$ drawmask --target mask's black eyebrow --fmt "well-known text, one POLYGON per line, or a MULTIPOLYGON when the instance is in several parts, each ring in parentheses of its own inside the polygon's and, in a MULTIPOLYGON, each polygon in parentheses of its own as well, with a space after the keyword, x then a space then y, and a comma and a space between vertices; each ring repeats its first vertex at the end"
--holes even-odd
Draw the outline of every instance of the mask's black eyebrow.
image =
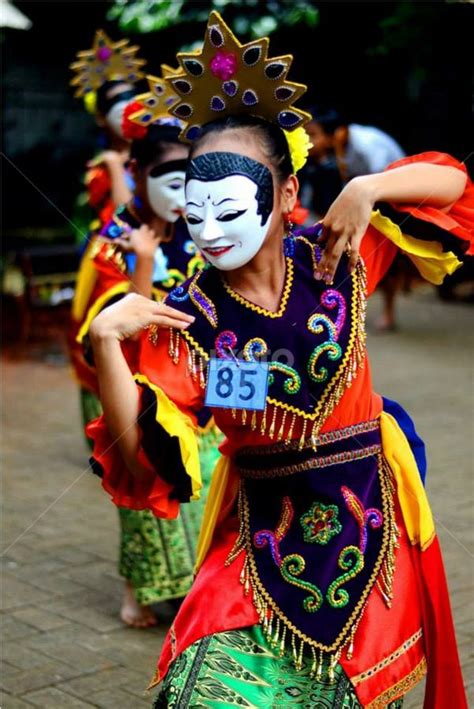
POLYGON ((200 208, 204 207, 204 202, 201 204, 196 203, 191 201, 187 201, 189 202, 186 202, 186 206, 194 206, 200 208))
POLYGON ((212 202, 213 206, 217 207, 224 203, 228 201, 237 201, 236 199, 232 198, 225 198, 220 201, 221 202, 215 203, 217 202, 212 202))

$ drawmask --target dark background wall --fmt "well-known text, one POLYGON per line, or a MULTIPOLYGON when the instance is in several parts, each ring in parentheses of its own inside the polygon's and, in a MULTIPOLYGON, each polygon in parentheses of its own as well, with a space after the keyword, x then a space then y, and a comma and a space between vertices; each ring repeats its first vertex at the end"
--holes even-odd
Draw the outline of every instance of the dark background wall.
MULTIPOLYGON (((292 77, 310 85, 309 99, 313 102, 337 107, 347 112, 353 121, 376 125, 388 131, 410 152, 432 149, 449 151, 461 159, 466 159, 472 149, 471 118, 471 52, 473 6, 465 3, 317 2, 320 18, 317 28, 298 27, 276 31, 271 38, 272 54, 294 52, 295 58, 292 77)), ((71 216, 85 162, 94 150, 97 137, 92 118, 84 110, 81 102, 74 99, 69 85, 70 73, 68 67, 77 50, 89 47, 96 28, 103 27, 115 39, 122 35, 116 26, 105 20, 109 2, 15 2, 16 6, 33 21, 30 31, 5 30, 2 37, 3 69, 3 185, 3 222, 6 239, 17 233, 54 234, 72 238, 73 231, 67 220, 71 216)), ((204 25, 184 25, 156 34, 131 37, 140 44, 150 71, 156 71, 161 61, 172 63, 177 48, 202 36, 204 25)))

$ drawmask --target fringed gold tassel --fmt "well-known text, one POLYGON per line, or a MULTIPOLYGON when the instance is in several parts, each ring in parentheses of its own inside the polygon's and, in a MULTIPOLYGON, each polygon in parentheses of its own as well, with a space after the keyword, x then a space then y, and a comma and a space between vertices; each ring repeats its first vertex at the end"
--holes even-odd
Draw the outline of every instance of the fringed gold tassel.
POLYGON ((286 625, 284 625, 282 634, 280 642, 279 653, 279 655, 280 659, 284 655, 286 648, 286 641, 287 629, 286 625))
MULTIPOLYGON (((249 570, 248 559, 246 555, 240 576, 240 582, 244 587, 244 596, 248 596, 250 589, 250 574, 249 570)), ((227 561, 229 560, 226 560, 226 563, 228 566, 227 561)), ((242 549, 238 552, 242 551, 242 549)))
POLYGON ((395 491, 392 471, 383 458, 379 460, 379 465, 383 465, 383 470, 387 487, 389 523, 389 536, 387 552, 382 567, 381 572, 376 584, 388 608, 391 607, 393 599, 393 581, 395 570, 395 551, 399 546, 399 531, 396 525, 394 498, 395 491))
POLYGON ((265 408, 263 412, 263 416, 261 421, 260 430, 260 434, 263 435, 265 434, 266 430, 266 423, 267 409, 267 405, 265 405, 265 408))
POLYGON ((271 644, 273 633, 273 625, 274 613, 271 609, 268 618, 266 632, 266 637, 267 641, 271 644))
POLYGON ((277 615, 275 629, 271 644, 274 648, 278 646, 279 637, 280 631, 280 619, 277 615))
POLYGON ((316 677, 319 681, 321 679, 324 663, 324 659, 323 652, 321 649, 319 652, 319 661, 317 666, 316 677))
MULTIPOLYGON (((224 563, 225 566, 229 566, 240 554, 245 548, 245 527, 243 509, 243 494, 244 496, 243 488, 241 483, 238 494, 238 510, 239 526, 238 535, 231 550, 228 555, 224 563)), ((245 586, 245 579, 249 576, 248 561, 246 556, 241 576, 241 581, 245 586), (245 577, 243 582, 242 580, 242 575, 245 571, 245 577)))
POLYGON ((298 672, 302 670, 303 666, 303 661, 304 649, 305 645, 304 640, 301 640, 300 648, 296 667, 296 671, 298 672))
POLYGON ((310 438, 310 442, 311 446, 315 452, 317 451, 318 435, 318 427, 317 422, 314 422, 313 425, 310 438))
POLYGON ((269 432, 269 436, 273 439, 275 435, 275 427, 277 412, 277 407, 275 406, 273 410, 272 418, 270 427, 269 432))
POLYGON ((148 331, 148 339, 151 343, 152 345, 156 346, 158 341, 158 329, 157 325, 154 325, 154 324, 149 326, 148 331))
POLYGON ((282 419, 280 427, 277 438, 279 442, 283 439, 284 435, 285 424, 287 415, 287 411, 285 410, 284 409, 282 419))
POLYGON ((292 633, 291 640, 291 647, 292 651, 293 663, 296 669, 298 657, 296 646, 296 641, 294 633, 292 633))
POLYGON ((192 377, 193 381, 195 379, 195 375, 193 365, 193 350, 190 349, 188 345, 187 346, 187 366, 188 374, 192 377))
POLYGON ((334 654, 330 656, 329 662, 328 675, 329 681, 332 685, 335 681, 335 670, 339 660, 340 656, 340 650, 334 654))
POLYGON ((302 450, 304 446, 306 438, 305 437, 306 435, 307 421, 308 420, 304 419, 302 431, 299 442, 299 450, 302 450))
POLYGON ((180 331, 174 331, 171 327, 170 332, 170 339, 168 352, 174 364, 177 364, 179 360, 180 348, 180 331))
POLYGON ((287 442, 290 443, 293 437, 294 428, 296 419, 296 414, 293 414, 292 417, 290 425, 290 429, 289 429, 287 438, 287 442))
POLYGON ((350 660, 353 658, 354 648, 354 641, 356 626, 353 626, 352 630, 351 631, 349 645, 346 655, 347 659, 350 660))
POLYGON ((200 357, 199 360, 199 382, 202 389, 205 389, 207 384, 206 379, 206 365, 202 357, 200 357))
POLYGON ((252 414, 251 421, 251 430, 254 431, 256 430, 257 424, 257 413, 255 409, 254 409, 252 414))

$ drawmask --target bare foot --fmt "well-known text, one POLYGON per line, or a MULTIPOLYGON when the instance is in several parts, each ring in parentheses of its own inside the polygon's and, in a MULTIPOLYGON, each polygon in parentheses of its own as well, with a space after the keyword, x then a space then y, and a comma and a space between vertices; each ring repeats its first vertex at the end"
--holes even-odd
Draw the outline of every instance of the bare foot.
POLYGON ((137 603, 132 587, 129 582, 126 582, 120 614, 121 619, 127 626, 138 628, 144 628, 158 625, 157 624, 157 619, 149 606, 143 606, 137 603))
POLYGON ((375 324, 375 331, 380 333, 385 332, 394 332, 398 329, 395 320, 390 316, 384 313, 378 319, 375 324))

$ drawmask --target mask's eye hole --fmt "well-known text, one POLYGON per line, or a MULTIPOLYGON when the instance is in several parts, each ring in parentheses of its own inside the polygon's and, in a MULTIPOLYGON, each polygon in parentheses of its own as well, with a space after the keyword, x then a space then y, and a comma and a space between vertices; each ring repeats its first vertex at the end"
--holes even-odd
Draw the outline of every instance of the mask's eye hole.
POLYGON ((188 224, 195 225, 200 224, 204 221, 203 220, 195 215, 191 214, 187 214, 185 218, 188 224))
POLYGON ((247 208, 242 210, 226 210, 217 217, 217 221, 225 222, 229 222, 235 220, 247 211, 247 208))

